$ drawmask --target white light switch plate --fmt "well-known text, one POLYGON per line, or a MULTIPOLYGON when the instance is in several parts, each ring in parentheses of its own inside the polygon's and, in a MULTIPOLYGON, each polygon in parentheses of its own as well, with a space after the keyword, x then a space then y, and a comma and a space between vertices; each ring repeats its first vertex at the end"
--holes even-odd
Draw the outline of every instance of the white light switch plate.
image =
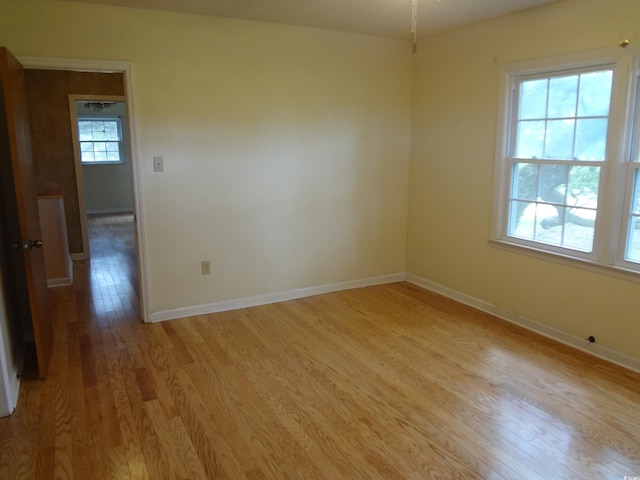
POLYGON ((153 159, 153 164, 154 172, 163 172, 164 170, 164 158, 161 156, 154 156, 153 159))

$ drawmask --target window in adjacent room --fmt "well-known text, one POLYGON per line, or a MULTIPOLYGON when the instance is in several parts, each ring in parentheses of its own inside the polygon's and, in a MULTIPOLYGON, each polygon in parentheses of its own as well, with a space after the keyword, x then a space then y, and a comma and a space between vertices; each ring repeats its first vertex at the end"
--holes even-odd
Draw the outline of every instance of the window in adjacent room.
POLYGON ((115 117, 109 118, 84 119, 78 119, 78 128, 80 148, 81 160, 83 164, 108 163, 119 163, 123 161, 122 156, 122 135, 120 118, 115 117))

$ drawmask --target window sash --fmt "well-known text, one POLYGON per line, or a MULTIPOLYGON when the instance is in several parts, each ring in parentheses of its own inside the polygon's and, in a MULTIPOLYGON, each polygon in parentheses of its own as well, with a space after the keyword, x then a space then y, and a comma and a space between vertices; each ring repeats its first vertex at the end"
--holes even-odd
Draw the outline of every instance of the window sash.
POLYGON ((509 180, 506 198, 506 221, 505 236, 516 241, 542 248, 548 247, 557 253, 577 255, 581 258, 589 258, 594 256, 596 242, 595 234, 598 229, 600 198, 604 162, 582 161, 555 161, 543 159, 531 159, 509 158, 507 166, 509 180), (579 168, 589 169, 598 172, 597 190, 592 192, 593 201, 587 203, 588 191, 581 196, 568 191, 577 189, 578 180, 573 173, 579 168), (528 188, 525 193, 521 192, 518 183, 519 166, 524 172, 529 166, 529 171, 534 170, 533 192, 531 181, 525 184, 528 188), (581 237, 572 242, 567 234, 567 230, 577 230, 581 237), (555 180, 545 184, 544 179, 545 168, 548 173, 553 169, 554 175, 546 177, 555 180), (590 237, 589 228, 593 231, 588 249, 585 242, 590 237), (563 183, 558 178, 558 170, 553 167, 560 167, 561 172, 563 183), (564 184, 564 192, 556 189, 564 184), (559 232, 560 241, 554 240, 559 232), (546 199, 543 195, 543 190, 547 191, 546 199), (555 198, 550 198, 548 194, 553 194, 555 198), (567 222, 570 217, 574 222, 567 222))
POLYGON ((111 164, 123 162, 123 147, 121 121, 119 117, 98 117, 96 118, 84 118, 78 119, 79 142, 80 148, 81 163, 86 165, 95 164, 111 164), (107 130, 106 125, 108 123, 115 124, 115 129, 111 129, 107 130), (99 130, 100 126, 95 124, 102 124, 102 130, 99 130))

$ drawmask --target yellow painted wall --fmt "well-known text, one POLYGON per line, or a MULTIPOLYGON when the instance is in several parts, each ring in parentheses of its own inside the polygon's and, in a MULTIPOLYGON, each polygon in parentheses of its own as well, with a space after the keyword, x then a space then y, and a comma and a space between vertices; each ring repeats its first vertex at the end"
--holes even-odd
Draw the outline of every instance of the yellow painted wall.
POLYGON ((635 0, 568 0, 421 40, 415 57, 403 41, 244 21, 44 0, 0 0, 0 42, 19 55, 124 60, 133 62, 151 312, 405 271, 579 337, 595 334, 599 344, 636 358, 640 327, 640 284, 497 249, 489 245, 499 64, 616 45, 623 34, 639 42, 640 3, 635 0), (152 156, 165 156, 165 173, 152 173, 152 156), (213 276, 201 277, 199 263, 211 259, 213 276))
POLYGON ((133 66, 148 270, 150 312, 155 312, 405 271, 405 262, 411 103, 411 53, 404 41, 255 22, 47 0, 0 0, 0 43, 19 56, 81 58, 131 61, 133 66), (165 173, 152 172, 152 156, 164 155, 165 173), (200 275, 200 261, 211 260, 212 276, 200 275))
POLYGON ((497 19, 426 39, 420 43, 414 67, 414 84, 407 270, 413 274, 581 338, 594 334, 599 344, 635 358, 639 357, 640 333, 640 284, 495 248, 489 244, 492 204, 499 70, 501 64, 600 48, 615 47, 623 35, 635 42, 640 42, 640 2, 633 0, 566 0, 548 6, 497 19))

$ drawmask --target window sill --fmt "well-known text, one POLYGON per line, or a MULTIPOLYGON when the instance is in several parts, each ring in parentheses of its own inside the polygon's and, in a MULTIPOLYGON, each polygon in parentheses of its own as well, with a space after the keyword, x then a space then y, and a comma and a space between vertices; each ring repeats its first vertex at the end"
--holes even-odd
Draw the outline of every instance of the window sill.
POLYGON ((83 166, 103 165, 121 165, 125 163, 124 161, 119 161, 95 162, 91 161, 93 162, 81 162, 82 167, 83 166))
POLYGON ((640 282, 640 272, 639 272, 615 265, 607 265, 593 262, 585 259, 581 259, 564 255, 558 253, 550 252, 502 240, 491 239, 489 242, 490 246, 514 253, 521 254, 541 260, 548 261, 570 267, 577 268, 599 274, 635 282, 640 282))

